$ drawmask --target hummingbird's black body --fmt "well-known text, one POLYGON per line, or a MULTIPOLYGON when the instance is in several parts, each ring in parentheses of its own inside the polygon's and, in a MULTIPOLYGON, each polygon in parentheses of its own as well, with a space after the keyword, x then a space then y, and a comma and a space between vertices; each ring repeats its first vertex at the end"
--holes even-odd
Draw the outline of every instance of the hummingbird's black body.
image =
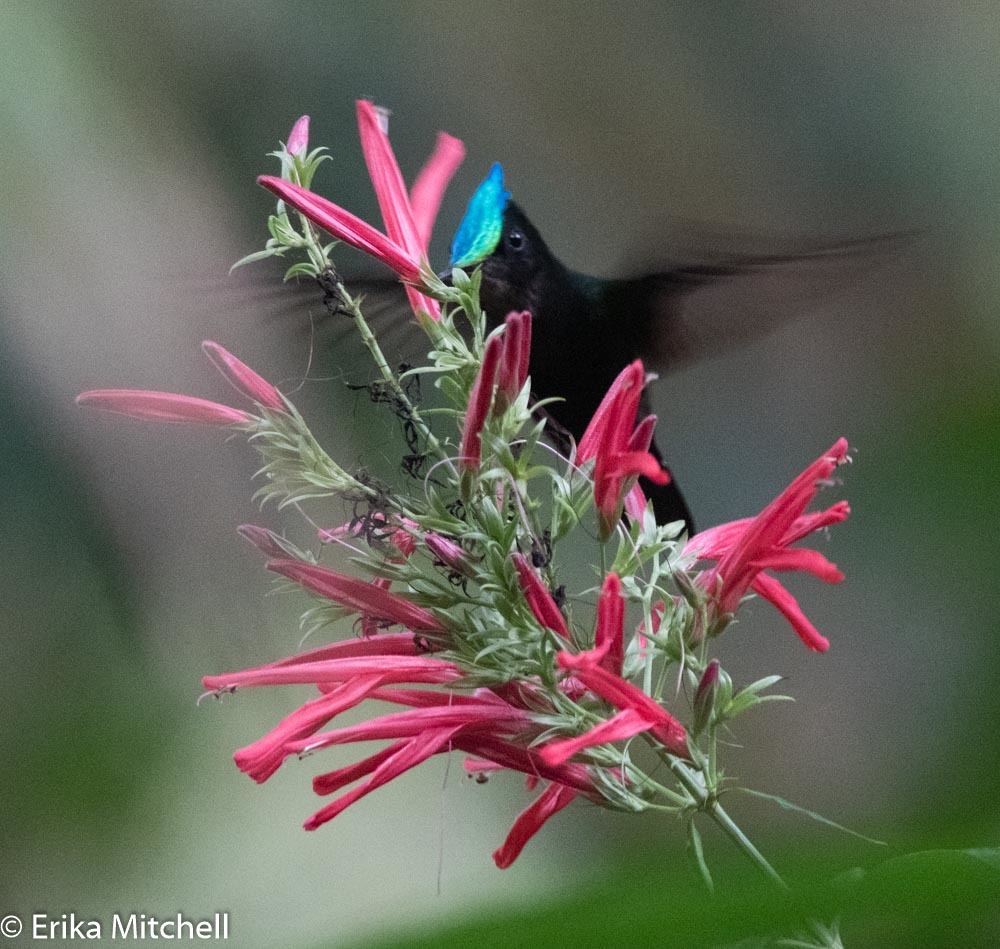
MULTIPOLYGON (((621 370, 636 358, 650 359, 658 310, 670 281, 665 277, 653 276, 631 280, 605 280, 570 271, 551 253, 538 232, 515 203, 509 202, 504 212, 501 236, 494 251, 481 262, 482 281, 480 299, 492 327, 498 324, 508 312, 528 309, 532 314, 532 344, 530 373, 535 398, 559 397, 565 400, 548 406, 546 412, 556 424, 556 439, 565 441, 565 432, 579 440, 605 393, 621 370)), ((643 479, 643 489, 652 501, 659 524, 683 519, 690 534, 694 529, 692 517, 674 479, 662 487, 643 479)), ((660 461, 663 457, 654 443, 650 450, 660 461)))

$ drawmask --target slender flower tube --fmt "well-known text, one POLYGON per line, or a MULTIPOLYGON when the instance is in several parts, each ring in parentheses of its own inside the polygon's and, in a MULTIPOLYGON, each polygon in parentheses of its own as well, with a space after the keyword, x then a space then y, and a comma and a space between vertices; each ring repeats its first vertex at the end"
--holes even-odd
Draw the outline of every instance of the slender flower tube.
POLYGON ((531 611, 541 625, 554 631, 565 641, 570 642, 570 635, 566 621, 547 588, 523 554, 517 553, 511 557, 517 571, 520 586, 531 611))
POLYGON ((848 443, 840 438, 830 449, 809 466, 773 501, 755 517, 718 526, 691 538, 684 550, 702 559, 717 560, 717 566, 700 574, 699 582, 712 596, 719 616, 734 612, 743 596, 751 589, 770 602, 784 615, 802 641, 811 649, 822 652, 829 648, 829 642, 806 617, 795 599, 777 579, 764 572, 768 569, 779 571, 804 571, 830 583, 840 582, 844 575, 818 551, 787 546, 812 532, 844 519, 849 515, 849 505, 841 502, 824 511, 806 515, 804 511, 835 468, 847 459, 848 443))
POLYGON ((657 722, 650 716, 633 708, 628 708, 617 713, 609 719, 578 736, 554 741, 544 746, 539 753, 549 765, 560 765, 567 761, 574 755, 588 748, 629 739, 656 726, 657 722))
POLYGON ((420 261, 412 256, 408 251, 366 222, 315 193, 278 177, 264 175, 257 178, 258 183, 275 194, 283 201, 301 213, 311 222, 345 243, 379 260, 391 268, 405 282, 415 284, 420 282, 420 261))
POLYGON ((107 389, 86 391, 77 396, 76 404, 137 418, 164 422, 179 423, 183 422, 223 426, 249 423, 254 417, 246 412, 204 399, 172 393, 144 390, 107 389))
POLYGON ((497 390, 495 404, 495 411, 503 412, 519 395, 528 377, 531 341, 531 315, 529 311, 509 313, 505 320, 505 330, 502 338, 503 346, 497 377, 497 390))
POLYGON ((410 191, 410 203, 421 246, 425 252, 429 244, 433 227, 447 186, 464 159, 465 147, 460 140, 444 132, 438 132, 434 151, 417 176, 410 191))
POLYGON ((548 819, 568 805, 576 797, 576 792, 566 786, 558 784, 550 784, 528 808, 519 815, 503 845, 494 852, 493 857, 496 866, 501 869, 509 867, 516 859, 525 845, 541 828, 548 819))
POLYGON ((276 560, 268 562, 267 568, 288 578, 325 598, 332 600, 350 610, 403 625, 420 632, 441 632, 445 629, 432 613, 398 595, 391 593, 372 583, 341 574, 324 567, 295 560, 276 560))
POLYGON ((598 663, 613 674, 620 676, 622 672, 624 652, 624 617, 625 607, 620 579, 615 573, 611 573, 605 578, 598 604, 594 652, 599 656, 598 663))
POLYGON ((286 411, 287 407, 278 390, 257 373, 220 345, 212 341, 207 340, 202 343, 202 349, 215 366, 237 391, 266 408, 279 411, 286 411))

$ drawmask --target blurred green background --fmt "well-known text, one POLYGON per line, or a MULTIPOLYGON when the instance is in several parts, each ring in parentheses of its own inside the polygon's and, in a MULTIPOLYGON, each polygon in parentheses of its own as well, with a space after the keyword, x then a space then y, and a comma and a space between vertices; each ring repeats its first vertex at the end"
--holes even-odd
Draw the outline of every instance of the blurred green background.
MULTIPOLYGON (((290 763, 262 788, 238 774, 229 756, 293 708, 293 695, 262 692, 195 708, 201 674, 268 661, 297 648, 299 599, 265 596, 271 584, 233 529, 241 522, 282 523, 250 502, 253 453, 209 430, 146 426, 75 409, 77 391, 108 386, 170 389, 224 399, 228 391, 198 351, 200 339, 214 338, 289 390, 310 375, 340 378, 357 354, 331 352, 303 314, 282 304, 279 267, 227 274, 232 261, 262 245, 271 198, 253 183, 299 114, 312 115, 312 142, 332 148, 315 187, 373 222, 378 215, 355 135, 353 99, 365 95, 393 109, 392 138, 405 173, 415 173, 440 127, 464 139, 469 151, 440 215, 433 262, 441 264, 467 197, 494 159, 503 161, 512 192, 567 264, 597 273, 621 273, 640 238, 652 255, 682 250, 683 221, 720 232, 829 240, 910 230, 921 234, 898 259, 825 296, 776 334, 661 380, 655 398, 669 460, 703 526, 753 513, 840 433, 857 445, 856 464, 843 473, 854 514, 823 548, 849 577, 841 587, 793 584, 807 611, 834 645, 826 656, 809 655, 770 608, 755 604, 720 652, 737 677, 782 672, 798 703, 767 707, 746 724, 730 772, 891 844, 886 853, 757 802, 732 806, 761 848, 833 916, 830 877, 916 849, 988 847, 998 842, 998 461, 1000 457, 1000 17, 993 3, 421 3, 8 1, 0 6, 0 211, 0 518, 0 588, 2 913, 230 913, 234 946, 495 945, 728 944, 784 925, 752 883, 753 871, 715 834, 705 840, 722 895, 711 902, 694 878, 679 823, 575 807, 561 814, 505 873, 488 856, 527 799, 517 779, 475 786, 437 760, 373 795, 314 835, 299 828, 315 805, 308 778, 334 761, 290 763)), ((867 916, 843 919, 849 945, 996 945, 994 877, 934 862, 879 889, 867 916)), ((338 457, 352 465, 365 458, 372 426, 390 429, 362 400, 329 383, 306 383, 295 399, 338 457)))

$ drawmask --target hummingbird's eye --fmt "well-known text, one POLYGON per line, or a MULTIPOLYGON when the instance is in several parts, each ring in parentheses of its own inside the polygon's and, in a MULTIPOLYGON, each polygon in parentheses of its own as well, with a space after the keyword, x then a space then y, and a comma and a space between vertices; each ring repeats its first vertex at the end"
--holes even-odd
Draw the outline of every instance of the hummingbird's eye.
POLYGON ((507 236, 506 241, 509 248, 514 251, 518 251, 521 250, 525 242, 524 236, 520 231, 512 230, 507 236))

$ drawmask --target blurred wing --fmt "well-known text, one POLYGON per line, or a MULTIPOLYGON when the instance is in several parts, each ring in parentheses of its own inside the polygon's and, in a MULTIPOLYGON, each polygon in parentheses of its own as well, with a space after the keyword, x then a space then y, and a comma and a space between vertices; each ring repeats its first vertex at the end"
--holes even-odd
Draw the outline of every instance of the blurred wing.
MULTIPOLYGON (((319 362, 353 382, 363 382, 369 378, 373 370, 352 320, 325 299, 324 290, 314 278, 297 277, 283 283, 279 274, 269 273, 264 266, 255 271, 251 267, 243 268, 213 283, 211 295, 222 301, 229 314, 241 312, 270 333, 277 329, 288 339, 301 341, 323 357, 319 362)), ((415 321, 402 285, 395 278, 361 274, 356 276, 342 275, 348 293, 360 299, 362 312, 391 366, 405 362, 412 365, 426 360, 428 340, 415 321)))
POLYGON ((734 255, 698 263, 680 264, 664 272, 644 275, 634 285, 642 315, 644 356, 654 368, 676 368, 762 338, 792 320, 832 305, 841 307, 849 296, 858 298, 883 287, 893 268, 902 260, 913 239, 912 234, 892 234, 788 253, 769 255, 734 255))

